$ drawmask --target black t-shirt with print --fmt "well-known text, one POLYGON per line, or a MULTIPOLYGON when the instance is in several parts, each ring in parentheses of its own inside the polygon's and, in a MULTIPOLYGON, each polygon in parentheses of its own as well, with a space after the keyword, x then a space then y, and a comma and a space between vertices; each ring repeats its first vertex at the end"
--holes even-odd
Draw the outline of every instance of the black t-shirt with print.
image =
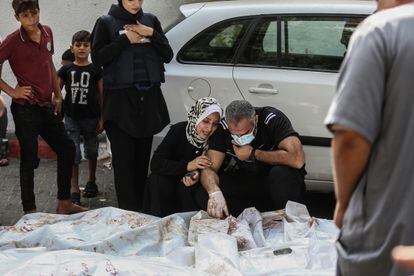
MULTIPOLYGON (((254 139, 250 144, 253 148, 268 151, 276 150, 281 141, 290 136, 298 136, 298 134, 293 128, 290 121, 284 113, 277 109, 272 107, 263 107, 259 108, 255 108, 258 118, 257 131, 254 139)), ((224 119, 222 119, 218 128, 209 139, 209 149, 225 153, 227 154, 222 166, 222 169, 232 171, 242 169, 254 172, 260 172, 260 170, 269 166, 261 162, 241 161, 237 159, 234 153, 231 134, 228 129, 227 124, 224 119)))
POLYGON ((100 112, 99 105, 99 100, 98 81, 102 79, 102 70, 91 64, 84 66, 80 66, 73 64, 66 64, 58 72, 58 76, 63 80, 66 91, 66 95, 64 101, 64 114, 76 120, 87 118, 94 118, 99 117, 100 112))

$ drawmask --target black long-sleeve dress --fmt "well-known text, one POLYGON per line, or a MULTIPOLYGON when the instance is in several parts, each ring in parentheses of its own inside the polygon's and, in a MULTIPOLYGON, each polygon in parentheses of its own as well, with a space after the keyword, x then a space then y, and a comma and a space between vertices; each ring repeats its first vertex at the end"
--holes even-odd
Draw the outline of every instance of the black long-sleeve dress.
POLYGON ((198 209, 193 198, 194 189, 197 185, 187 187, 180 181, 187 172, 187 164, 202 154, 202 150, 190 144, 186 137, 186 128, 187 122, 181 122, 172 126, 162 142, 155 151, 151 161, 151 174, 147 182, 146 193, 144 203, 144 212, 157 216, 164 216, 178 212, 190 211, 198 209))
POLYGON ((92 49, 91 54, 92 60, 95 65, 103 68, 104 99, 103 106, 104 127, 111 143, 114 180, 119 207, 126 210, 141 211, 142 207, 153 135, 159 132, 170 122, 167 107, 160 88, 161 83, 165 81, 164 72, 164 63, 168 63, 173 58, 173 53, 168 41, 163 32, 159 20, 153 15, 140 10, 136 15, 131 14, 118 4, 113 4, 108 13, 97 20, 92 33, 92 49), (124 26, 128 24, 137 24, 137 22, 153 28, 154 32, 147 43, 131 44, 125 33, 124 26))
POLYGON ((105 122, 111 121, 130 135, 136 138, 149 137, 161 131, 169 122, 168 110, 161 92, 160 85, 165 81, 164 74, 164 63, 169 63, 173 56, 173 52, 157 18, 151 15, 154 32, 149 43, 137 44, 131 44, 126 34, 121 34, 124 24, 136 24, 136 21, 143 17, 142 10, 135 17, 118 5, 113 4, 107 16, 99 17, 92 33, 92 45, 91 58, 95 65, 103 68, 104 96, 104 108, 103 112, 105 122), (120 27, 116 28, 117 23, 120 27))

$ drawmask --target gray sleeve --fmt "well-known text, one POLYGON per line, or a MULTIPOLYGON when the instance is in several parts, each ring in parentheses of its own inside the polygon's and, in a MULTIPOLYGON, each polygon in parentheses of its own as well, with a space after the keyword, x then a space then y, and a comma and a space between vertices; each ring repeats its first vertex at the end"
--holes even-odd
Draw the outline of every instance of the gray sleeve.
POLYGON ((329 130, 333 131, 333 126, 340 126, 355 131, 367 139, 371 144, 375 141, 380 129, 382 108, 384 95, 386 76, 386 65, 387 61, 385 40, 380 30, 371 26, 361 26, 354 35, 350 44, 350 48, 342 66, 337 86, 336 94, 328 112, 325 122, 329 130))

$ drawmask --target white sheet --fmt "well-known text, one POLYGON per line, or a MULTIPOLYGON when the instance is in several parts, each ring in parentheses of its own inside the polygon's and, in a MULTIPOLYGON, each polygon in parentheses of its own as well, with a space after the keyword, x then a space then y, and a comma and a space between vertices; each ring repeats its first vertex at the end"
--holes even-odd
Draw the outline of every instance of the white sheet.
POLYGON ((266 212, 261 214, 254 208, 247 209, 237 218, 230 217, 225 220, 212 219, 204 211, 176 214, 163 218, 159 218, 109 207, 69 216, 37 213, 24 216, 16 225, 9 227, 0 227, 0 275, 194 275, 334 275, 337 257, 334 245, 338 232, 332 221, 311 218, 305 206, 294 202, 288 202, 285 211, 266 212), (293 251, 289 254, 274 256, 273 250, 289 247, 293 251))

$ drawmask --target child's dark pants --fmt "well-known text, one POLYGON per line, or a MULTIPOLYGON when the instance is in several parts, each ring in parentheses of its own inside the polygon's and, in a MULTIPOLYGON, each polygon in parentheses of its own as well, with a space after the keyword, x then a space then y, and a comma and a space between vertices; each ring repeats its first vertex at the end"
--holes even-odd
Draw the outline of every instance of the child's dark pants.
POLYGON ((21 196, 24 211, 30 211, 36 209, 34 190, 34 169, 38 167, 39 163, 38 154, 38 136, 41 136, 57 155, 57 183, 58 191, 57 198, 60 200, 70 199, 71 175, 75 152, 75 148, 72 140, 68 138, 63 124, 59 117, 54 114, 53 106, 42 107, 37 105, 20 105, 12 102, 11 109, 15 124, 16 133, 20 146, 20 174, 21 196))

